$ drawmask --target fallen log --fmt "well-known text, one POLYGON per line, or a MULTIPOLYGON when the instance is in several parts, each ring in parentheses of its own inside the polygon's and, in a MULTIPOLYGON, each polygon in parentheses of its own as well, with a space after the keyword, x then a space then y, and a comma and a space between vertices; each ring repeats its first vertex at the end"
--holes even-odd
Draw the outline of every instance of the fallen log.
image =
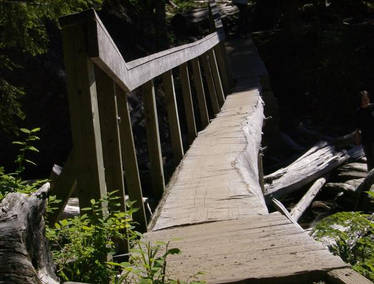
POLYGON ((275 198, 272 198, 272 203, 275 208, 279 212, 287 218, 294 224, 299 228, 302 230, 304 230, 291 215, 287 209, 280 201, 275 198))
POLYGON ((10 193, 4 198, 0 204, 0 283, 28 284, 43 283, 47 283, 54 284, 59 282, 54 272, 54 267, 51 255, 49 251, 47 241, 44 234, 45 230, 45 225, 43 216, 45 212, 47 196, 50 185, 47 183, 36 192, 30 195, 19 193, 10 193))
POLYGON ((298 221, 303 214, 310 205, 321 189, 326 182, 326 179, 327 178, 323 177, 316 180, 307 192, 297 204, 291 211, 290 213, 294 220, 298 221))
POLYGON ((319 142, 299 158, 288 166, 264 177, 265 185, 265 197, 268 200, 274 197, 278 198, 301 188, 305 185, 315 180, 331 171, 350 159, 354 160, 360 158, 363 154, 362 147, 356 146, 348 150, 337 150, 334 145, 332 145, 324 141, 319 142))

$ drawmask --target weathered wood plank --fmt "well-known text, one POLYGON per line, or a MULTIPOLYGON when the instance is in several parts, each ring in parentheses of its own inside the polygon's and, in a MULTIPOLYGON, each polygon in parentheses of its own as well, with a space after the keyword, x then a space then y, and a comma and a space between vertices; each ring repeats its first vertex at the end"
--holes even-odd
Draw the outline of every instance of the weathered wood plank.
POLYGON ((101 137, 103 150, 105 173, 106 187, 108 192, 116 191, 116 196, 118 196, 121 206, 121 210, 126 210, 125 201, 125 186, 123 172, 122 158, 119 127, 118 116, 117 101, 114 84, 113 80, 97 67, 95 67, 95 73, 98 101, 100 115, 101 137))
POLYGON ((220 107, 218 101, 214 84, 212 71, 206 54, 205 54, 200 57, 202 64, 203 70, 208 87, 208 95, 214 116, 218 113, 220 112, 220 107))
POLYGON ((148 149, 151 167, 152 189, 156 197, 161 197, 164 191, 165 186, 162 155, 160 139, 158 121, 155 94, 154 86, 153 81, 149 81, 142 87, 143 91, 144 112, 146 120, 146 125, 147 139, 148 149))
POLYGON ((212 72, 217 97, 219 105, 221 106, 224 104, 225 100, 225 95, 223 89, 219 72, 216 58, 215 53, 213 49, 212 48, 209 52, 208 50, 210 64, 212 72))
MULTIPOLYGON (((249 216, 238 220, 232 220, 199 224, 192 226, 184 226, 147 233, 145 239, 155 241, 161 241, 172 240, 169 246, 181 248, 183 254, 168 257, 168 274, 175 279, 185 280, 199 271, 204 272, 198 279, 213 283, 245 283, 260 283, 270 278, 274 281, 263 282, 266 283, 290 283, 285 280, 278 282, 277 278, 290 277, 295 277, 300 280, 305 275, 309 275, 319 271, 321 272, 319 276, 323 276, 324 272, 333 269, 350 267, 339 258, 329 253, 321 244, 316 242, 305 232, 295 227, 289 220, 277 213, 266 215, 249 216)), ((291 283, 305 283, 296 281, 291 283)))
POLYGON ((80 207, 88 207, 92 198, 98 200, 106 195, 106 189, 101 136, 99 116, 94 69, 93 63, 90 60, 86 52, 87 48, 85 40, 85 34, 82 27, 72 26, 63 28, 63 39, 65 66, 68 75, 67 80, 68 98, 69 102, 71 126, 75 157, 74 158, 77 168, 79 168, 77 175, 78 184, 77 185, 80 202, 80 207))
POLYGON ((88 34, 83 38, 89 39, 89 46, 88 48, 90 56, 94 62, 116 81, 121 88, 131 91, 152 79, 188 61, 201 55, 218 44, 223 37, 223 30, 209 34, 202 39, 189 44, 183 45, 126 63, 118 49, 101 21, 94 10, 89 10, 80 14, 71 15, 61 18, 60 22, 62 26, 70 26, 76 24, 81 24, 86 25, 88 34))
POLYGON ((179 118, 177 105, 175 93, 174 82, 172 71, 165 72, 162 77, 162 80, 165 93, 166 107, 168 117, 170 133, 172 147, 173 153, 174 164, 178 165, 183 158, 184 152, 181 134, 179 118))
POLYGON ((117 99, 118 113, 120 119, 119 124, 121 143, 122 161, 124 169, 127 189, 130 201, 135 201, 135 206, 139 210, 133 214, 134 221, 138 222, 136 226, 139 231, 144 232, 147 230, 147 220, 144 206, 141 183, 140 179, 135 146, 130 115, 126 93, 116 85, 115 90, 117 99))
POLYGON ((328 272, 327 275, 328 276, 327 280, 330 281, 327 283, 338 284, 369 284, 373 282, 369 280, 360 274, 356 272, 350 268, 344 268, 342 269, 336 269, 328 272))
POLYGON ((196 92, 198 103, 200 118, 201 123, 201 127, 204 128, 209 124, 209 115, 206 103, 205 93, 202 78, 200 65, 198 57, 192 60, 193 78, 193 80, 196 92))
POLYGON ((189 64, 185 63, 179 66, 179 71, 182 89, 182 94, 186 119, 188 136, 188 144, 192 144, 197 135, 197 131, 196 127, 194 109, 191 90, 189 75, 189 70, 188 65, 189 64))

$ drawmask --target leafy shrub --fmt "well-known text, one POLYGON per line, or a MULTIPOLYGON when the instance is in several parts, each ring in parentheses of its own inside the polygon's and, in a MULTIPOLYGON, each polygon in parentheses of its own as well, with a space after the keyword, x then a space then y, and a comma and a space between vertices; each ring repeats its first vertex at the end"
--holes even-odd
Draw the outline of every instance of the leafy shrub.
POLYGON ((324 219, 316 225, 313 236, 318 240, 323 240, 327 238, 330 240, 329 249, 333 254, 338 255, 346 262, 351 264, 355 270, 371 280, 374 280, 374 215, 363 214, 359 212, 339 212, 324 219))

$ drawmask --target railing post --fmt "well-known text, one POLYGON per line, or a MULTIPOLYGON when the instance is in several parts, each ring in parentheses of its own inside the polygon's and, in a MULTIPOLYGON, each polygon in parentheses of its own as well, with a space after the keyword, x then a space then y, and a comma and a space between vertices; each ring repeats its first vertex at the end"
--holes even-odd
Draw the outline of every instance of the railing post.
POLYGON ((146 127, 149 156, 151 165, 151 169, 152 189, 156 197, 161 197, 164 191, 165 187, 162 156, 160 139, 158 123, 157 111, 154 86, 153 79, 143 85, 143 95, 144 109, 146 121, 146 127))
POLYGON ((175 93, 174 82, 172 71, 170 70, 162 75, 163 88, 164 88, 166 100, 166 106, 169 124, 170 133, 175 165, 178 165, 181 160, 183 159, 184 153, 179 120, 178 111, 175 93))
POLYGON ((120 198, 121 210, 126 210, 125 201, 125 188, 123 172, 122 157, 121 148, 117 107, 117 100, 113 80, 100 69, 95 66, 95 71, 100 117, 101 133, 101 137, 103 148, 105 175, 106 184, 108 192, 117 191, 115 195, 120 198))
POLYGON ((202 78, 199 60, 200 59, 196 58, 192 60, 193 78, 194 85, 196 90, 199 109, 200 118, 202 126, 202 128, 205 128, 209 123, 209 116, 207 107, 206 103, 205 94, 202 78))
POLYGON ((196 137, 197 136, 197 132, 195 120, 194 109, 193 105, 191 89, 189 75, 188 65, 189 64, 185 63, 179 66, 181 84, 182 86, 182 93, 186 118, 188 135, 188 143, 191 144, 196 137))
POLYGON ((115 91, 117 99, 118 112, 119 116, 119 123, 121 143, 122 161, 124 167, 126 186, 130 201, 135 201, 135 206, 139 211, 134 212, 133 219, 138 223, 137 230, 143 232, 147 231, 147 220, 143 201, 142 188, 140 178, 136 154, 136 150, 133 136, 131 120, 127 100, 127 94, 116 85, 115 86, 115 91))
POLYGON ((215 87, 218 100, 220 107, 221 105, 221 108, 225 101, 225 97, 222 85, 220 76, 216 59, 215 53, 213 49, 212 49, 207 53, 209 54, 209 58, 210 64, 212 71, 214 82, 215 87))
POLYGON ((200 58, 202 63, 203 69, 208 86, 208 90, 209 90, 208 94, 213 112, 214 114, 215 115, 220 112, 220 107, 218 101, 214 84, 213 77, 211 69, 209 62, 207 58, 207 54, 203 54, 200 58))
POLYGON ((227 94, 230 92, 232 84, 232 78, 231 78, 229 70, 230 70, 229 65, 227 58, 226 52, 225 51, 224 42, 220 42, 219 44, 214 47, 215 55, 216 53, 217 62, 220 72, 223 86, 225 94, 227 94))
POLYGON ((94 199, 98 200, 106 195, 106 191, 104 167, 100 126, 95 77, 93 64, 88 57, 84 28, 78 25, 66 26, 63 29, 63 38, 65 66, 67 74, 67 84, 72 136, 74 148, 76 166, 78 170, 77 177, 77 184, 80 206, 81 208, 90 206, 90 200, 94 199))

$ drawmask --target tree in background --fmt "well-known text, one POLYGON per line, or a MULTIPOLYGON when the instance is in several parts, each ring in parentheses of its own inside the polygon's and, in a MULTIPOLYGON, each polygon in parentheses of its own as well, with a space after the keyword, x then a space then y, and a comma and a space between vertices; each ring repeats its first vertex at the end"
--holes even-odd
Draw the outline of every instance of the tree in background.
POLYGON ((19 62, 19 58, 28 55, 34 56, 46 53, 49 41, 47 30, 48 25, 58 25, 57 20, 60 16, 67 14, 81 11, 92 7, 98 8, 102 5, 102 0, 44 0, 40 1, 34 0, 29 1, 15 0, 4 0, 0 2, 0 113, 0 129, 7 134, 16 134, 18 130, 16 123, 16 119, 24 119, 25 115, 20 102, 20 98, 25 94, 21 86, 16 86, 13 82, 13 73, 18 69, 23 67, 19 62))

